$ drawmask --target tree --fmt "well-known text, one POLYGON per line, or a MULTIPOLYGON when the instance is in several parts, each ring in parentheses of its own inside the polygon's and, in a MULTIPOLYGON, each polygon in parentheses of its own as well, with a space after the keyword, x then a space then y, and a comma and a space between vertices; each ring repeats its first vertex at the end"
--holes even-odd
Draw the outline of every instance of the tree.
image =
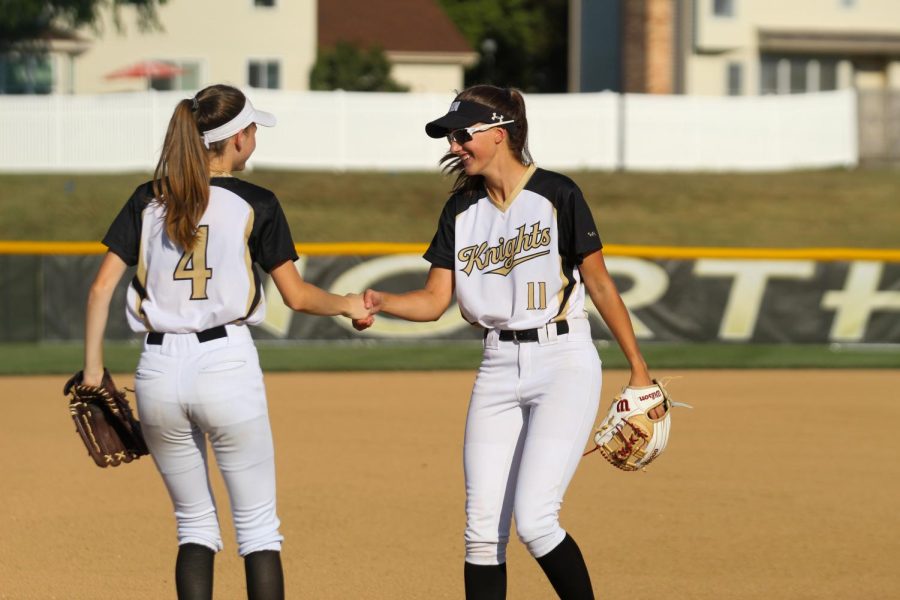
POLYGON ((349 91, 370 91, 389 92, 408 91, 408 87, 402 85, 393 80, 390 75, 391 66, 382 49, 377 47, 362 49, 348 42, 340 42, 332 49, 325 49, 320 51, 310 76, 310 90, 330 90, 341 89, 349 91))
POLYGON ((123 5, 131 5, 136 7, 139 17, 139 25, 143 28, 154 28, 159 26, 157 19, 157 8, 168 0, 0 0, 0 50, 27 43, 34 48, 38 48, 48 37, 84 26, 99 27, 101 10, 112 9, 116 26, 120 26, 118 9, 123 5))
POLYGON ((485 83, 516 87, 528 92, 566 92, 567 86, 568 0, 440 0, 441 5, 468 41, 481 55, 481 60, 466 72, 466 85, 485 83))

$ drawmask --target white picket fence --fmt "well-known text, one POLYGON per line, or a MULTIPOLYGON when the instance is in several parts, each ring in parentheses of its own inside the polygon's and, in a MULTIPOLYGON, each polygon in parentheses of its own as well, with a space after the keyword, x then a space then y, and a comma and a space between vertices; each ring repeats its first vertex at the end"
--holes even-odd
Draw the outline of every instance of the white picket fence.
MULTIPOLYGON (((538 165, 554 169, 743 171, 854 166, 858 163, 856 95, 850 90, 804 95, 752 97, 716 97, 621 95, 611 93, 527 95, 531 151, 538 165)), ((447 95, 332 92, 251 91, 253 104, 278 115, 278 127, 260 130, 253 166, 313 170, 435 170, 447 143, 424 136, 424 123, 444 113, 451 99, 447 95)), ((172 108, 185 92, 149 92, 87 96, 0 96, 0 173, 149 171, 155 165, 172 108)))

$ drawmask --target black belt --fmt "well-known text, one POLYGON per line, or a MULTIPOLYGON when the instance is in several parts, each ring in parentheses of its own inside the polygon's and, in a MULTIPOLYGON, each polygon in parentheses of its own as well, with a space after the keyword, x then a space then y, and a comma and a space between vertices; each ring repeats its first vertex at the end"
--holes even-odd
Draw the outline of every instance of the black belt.
MULTIPOLYGON (((201 343, 207 342, 216 339, 227 337, 226 327, 223 324, 209 329, 197 332, 195 334, 201 343)), ((150 345, 161 345, 163 341, 165 333, 159 332, 149 332, 147 335, 146 343, 150 345)))
MULTIPOLYGON (((500 341, 511 341, 515 340, 521 342, 538 341, 539 337, 538 333, 540 329, 544 329, 544 327, 539 328, 522 330, 499 330, 499 337, 500 341)), ((556 322, 556 332, 558 336, 569 333, 569 324, 565 321, 556 322)), ((484 334, 487 335, 487 329, 484 334)))

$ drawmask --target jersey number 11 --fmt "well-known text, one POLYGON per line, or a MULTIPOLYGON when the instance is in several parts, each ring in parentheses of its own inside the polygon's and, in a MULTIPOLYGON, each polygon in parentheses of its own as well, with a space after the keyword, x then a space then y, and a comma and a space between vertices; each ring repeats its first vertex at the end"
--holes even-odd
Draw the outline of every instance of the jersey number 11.
POLYGON ((528 310, 541 310, 546 309, 547 305, 546 296, 546 282, 537 282, 537 290, 534 282, 528 282, 527 284, 528 310))

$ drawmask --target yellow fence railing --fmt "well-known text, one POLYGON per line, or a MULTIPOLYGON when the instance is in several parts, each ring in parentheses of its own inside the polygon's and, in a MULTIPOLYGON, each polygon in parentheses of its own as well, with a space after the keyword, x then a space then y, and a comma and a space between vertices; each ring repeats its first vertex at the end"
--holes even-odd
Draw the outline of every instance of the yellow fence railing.
MULTIPOLYGON (((900 249, 828 248, 750 248, 608 245, 604 247, 605 255, 663 259, 729 258, 738 259, 842 261, 864 260, 900 262, 900 249)), ((309 256, 420 254, 425 252, 428 244, 420 243, 344 242, 338 243, 304 243, 296 245, 297 253, 309 256)), ((77 255, 102 254, 107 248, 98 242, 4 241, 0 241, 0 255, 77 255)))

